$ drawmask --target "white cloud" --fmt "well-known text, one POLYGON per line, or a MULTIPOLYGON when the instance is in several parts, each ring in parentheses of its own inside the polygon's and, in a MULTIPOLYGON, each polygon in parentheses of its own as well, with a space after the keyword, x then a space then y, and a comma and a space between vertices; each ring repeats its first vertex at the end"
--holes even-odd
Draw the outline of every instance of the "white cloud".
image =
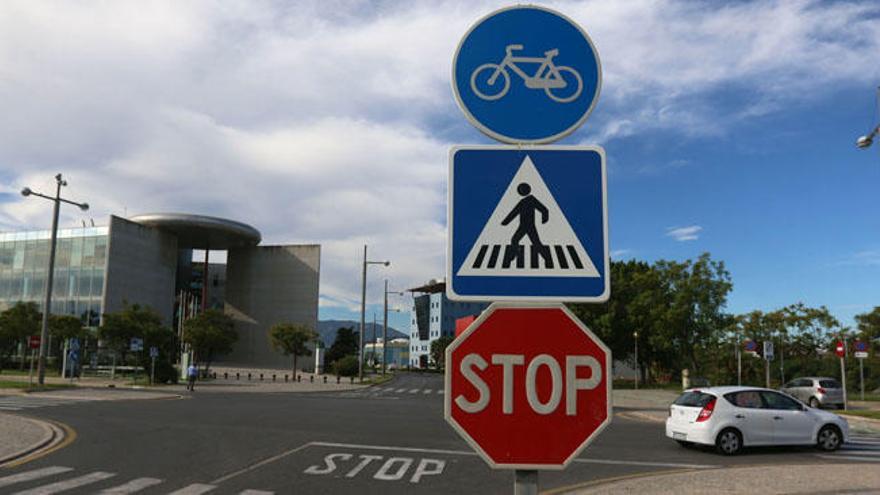
MULTIPOLYGON (((322 306, 359 304, 359 260, 364 242, 376 256, 394 261, 390 269, 370 269, 371 290, 387 275, 400 290, 444 273, 446 152, 452 140, 476 140, 478 136, 455 107, 448 82, 452 54, 461 35, 478 17, 503 4, 496 2, 435 1, 393 2, 341 1, 257 2, 250 1, 62 3, 29 1, 0 2, 0 229, 46 228, 49 205, 16 194, 23 185, 49 192, 54 174, 62 171, 69 182, 65 195, 92 204, 91 217, 150 211, 183 211, 231 217, 255 225, 269 242, 315 242, 323 244, 322 306)), ((721 123, 753 118, 785 108, 784 101, 819 98, 825 88, 874 83, 880 75, 880 66, 865 62, 864 54, 880 52, 880 25, 876 3, 822 3, 814 1, 747 2, 724 5, 665 0, 556 2, 550 4, 586 26, 601 53, 604 75, 603 94, 588 126, 574 138, 606 141, 660 128, 686 135, 725 132, 721 123), (736 95, 720 111, 715 97, 732 91, 736 95)), ((66 207, 62 224, 77 225, 84 214, 66 207)))
POLYGON ((614 260, 621 260, 627 257, 632 257, 635 251, 631 249, 618 249, 610 251, 610 258, 614 260))
POLYGON ((671 227, 667 228, 666 236, 671 237, 675 240, 680 242, 698 240, 700 233, 703 229, 701 226, 693 225, 692 226, 680 227, 671 227))

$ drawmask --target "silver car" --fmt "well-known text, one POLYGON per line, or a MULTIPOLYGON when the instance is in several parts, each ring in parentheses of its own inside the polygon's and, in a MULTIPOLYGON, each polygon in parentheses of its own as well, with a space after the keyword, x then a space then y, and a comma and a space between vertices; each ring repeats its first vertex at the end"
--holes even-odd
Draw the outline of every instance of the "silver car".
POLYGON ((800 377, 789 382, 782 387, 782 391, 808 404, 814 408, 826 407, 833 406, 839 408, 843 408, 843 393, 841 385, 839 381, 833 378, 825 377, 800 377))

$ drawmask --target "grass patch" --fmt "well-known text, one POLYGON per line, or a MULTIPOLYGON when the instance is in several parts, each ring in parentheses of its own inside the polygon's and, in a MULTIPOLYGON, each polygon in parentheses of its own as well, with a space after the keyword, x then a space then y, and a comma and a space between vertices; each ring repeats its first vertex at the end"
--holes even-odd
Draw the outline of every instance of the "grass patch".
MULTIPOLYGON (((7 376, 28 376, 30 371, 29 372, 29 368, 25 368, 25 370, 11 369, 3 369, 0 373, 0 377, 7 376)), ((36 365, 35 370, 36 372, 36 365)))
POLYGON ((29 383, 25 381, 10 381, 0 380, 0 389, 19 389, 27 391, 34 391, 44 389, 58 389, 75 388, 75 386, 67 384, 44 384, 42 388, 35 384, 32 388, 29 383))
POLYGON ((371 377, 363 381, 363 384, 373 385, 377 385, 389 382, 393 379, 393 374, 389 373, 384 376, 378 375, 371 377))
POLYGON ((867 418, 880 420, 880 411, 876 410, 849 410, 845 411, 836 411, 837 414, 862 417, 867 418))

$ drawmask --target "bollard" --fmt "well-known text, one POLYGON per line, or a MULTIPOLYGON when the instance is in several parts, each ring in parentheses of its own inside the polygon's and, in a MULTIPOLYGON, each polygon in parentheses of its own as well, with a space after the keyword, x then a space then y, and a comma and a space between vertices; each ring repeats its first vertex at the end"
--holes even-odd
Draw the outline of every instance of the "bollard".
POLYGON ((251 373, 248 373, 247 377, 249 382, 251 379, 251 373))
POLYGON ((228 378, 228 372, 224 372, 224 380, 227 380, 228 378))
POLYGON ((217 374, 215 371, 213 374, 213 377, 211 378, 215 379, 217 378, 217 374))
POLYGON ((297 382, 300 383, 302 379, 301 375, 297 374, 297 382))
POLYGON ((272 381, 275 382, 276 380, 276 376, 274 373, 272 376, 272 381))
POLYGON ((337 375, 336 379, 336 383, 339 384, 340 384, 340 376, 337 375))
POLYGON ((314 375, 310 375, 310 383, 314 383, 314 375))
POLYGON ((236 380, 240 380, 240 373, 238 372, 236 372, 236 380))
POLYGON ((323 381, 326 385, 327 381, 327 376, 324 376, 323 379, 323 381))
POLYGON ((260 376, 259 380, 260 378, 260 381, 262 381, 264 377, 263 374, 264 373, 260 373, 259 377, 260 376))
POLYGON ((351 378, 350 376, 350 383, 353 384, 354 380, 354 379, 353 375, 351 378))
POLYGON ((289 378, 287 374, 284 375, 285 382, 288 382, 288 378, 289 378))

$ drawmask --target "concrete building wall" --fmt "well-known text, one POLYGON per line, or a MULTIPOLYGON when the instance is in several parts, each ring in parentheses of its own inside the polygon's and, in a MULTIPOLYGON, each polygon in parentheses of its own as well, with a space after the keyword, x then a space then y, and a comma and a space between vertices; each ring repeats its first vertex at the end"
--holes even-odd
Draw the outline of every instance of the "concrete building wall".
MULTIPOLYGON (((239 339, 232 354, 221 358, 220 364, 232 366, 255 367, 290 367, 291 359, 271 349, 268 339, 268 330, 274 324, 284 322, 304 324, 317 329, 320 262, 320 245, 283 245, 233 249, 228 251, 226 279, 226 312, 236 320, 236 328, 239 333, 239 339)), ((298 367, 311 368, 314 360, 299 358, 298 367)))
POLYGON ((178 253, 176 236, 111 215, 107 259, 107 269, 104 284, 104 313, 119 311, 125 302, 151 307, 160 314, 166 326, 173 323, 174 300, 178 253))

